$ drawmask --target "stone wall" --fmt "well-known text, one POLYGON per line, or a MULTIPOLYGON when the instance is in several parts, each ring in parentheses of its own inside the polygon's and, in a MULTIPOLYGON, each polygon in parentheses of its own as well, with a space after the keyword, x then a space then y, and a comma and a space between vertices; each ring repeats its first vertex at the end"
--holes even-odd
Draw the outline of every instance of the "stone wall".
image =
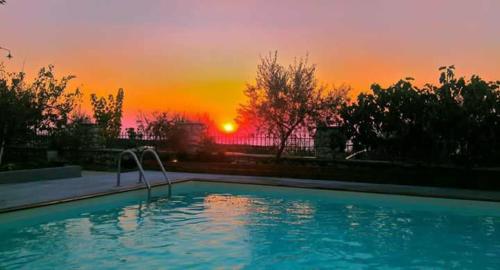
POLYGON ((327 159, 342 158, 344 157, 346 141, 339 127, 319 127, 316 131, 314 138, 314 142, 316 157, 323 159, 327 159))

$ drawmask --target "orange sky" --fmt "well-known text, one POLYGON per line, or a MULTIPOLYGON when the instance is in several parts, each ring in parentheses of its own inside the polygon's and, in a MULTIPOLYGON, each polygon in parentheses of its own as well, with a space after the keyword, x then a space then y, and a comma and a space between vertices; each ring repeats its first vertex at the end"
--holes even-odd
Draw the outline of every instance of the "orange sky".
POLYGON ((331 84, 350 84, 356 92, 368 89, 371 83, 376 82, 386 85, 406 76, 417 78, 417 83, 436 82, 438 66, 455 64, 460 75, 476 73, 487 79, 500 79, 500 0, 473 0, 400 1, 396 0, 350 1, 317 0, 307 1, 193 1, 189 0, 167 1, 97 0, 77 1, 55 0, 8 0, 6 5, 0 7, 0 46, 12 49, 13 59, 2 61, 10 71, 24 69, 30 74, 44 65, 54 64, 59 74, 73 74, 77 76, 75 84, 83 87, 86 102, 91 92, 100 94, 115 93, 120 86, 125 89, 125 126, 133 126, 138 110, 148 112, 165 110, 189 112, 207 112, 219 123, 230 121, 235 117, 238 104, 244 101, 243 90, 247 82, 253 83, 259 56, 278 49, 283 63, 290 62, 294 57, 309 54, 311 62, 317 64, 320 82, 331 84))

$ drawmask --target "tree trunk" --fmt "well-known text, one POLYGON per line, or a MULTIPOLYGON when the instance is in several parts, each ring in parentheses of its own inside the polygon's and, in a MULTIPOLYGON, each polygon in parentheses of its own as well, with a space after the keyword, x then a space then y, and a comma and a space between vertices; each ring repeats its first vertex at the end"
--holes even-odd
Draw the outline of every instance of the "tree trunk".
POLYGON ((286 146, 286 140, 285 140, 281 142, 277 152, 276 155, 276 159, 279 160, 280 160, 284 150, 286 146))
POLYGON ((281 157, 283 153, 285 148, 286 148, 286 144, 289 137, 292 134, 293 130, 294 129, 291 129, 282 136, 281 137, 280 144, 278 148, 277 155, 276 153, 276 158, 277 160, 281 159, 281 157))
POLYGON ((286 133, 282 134, 280 142, 280 145, 277 152, 276 157, 277 160, 281 159, 281 157, 285 148, 286 148, 286 144, 288 139, 295 129, 299 122, 298 122, 292 126, 286 133))

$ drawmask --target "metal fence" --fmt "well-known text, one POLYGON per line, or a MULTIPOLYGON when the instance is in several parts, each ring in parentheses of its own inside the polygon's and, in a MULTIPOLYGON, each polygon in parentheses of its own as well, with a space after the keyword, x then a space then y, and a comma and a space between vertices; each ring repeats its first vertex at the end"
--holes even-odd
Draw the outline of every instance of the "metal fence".
MULTIPOLYGON (((230 150, 238 152, 265 153, 274 153, 279 146, 280 142, 279 138, 273 136, 261 135, 242 136, 232 135, 213 135, 211 136, 216 144, 230 150)), ((303 135, 296 135, 290 137, 287 141, 285 151, 288 153, 298 155, 314 155, 315 148, 314 145, 314 138, 303 135)))
MULTIPOLYGON (((225 151, 261 154, 265 154, 274 153, 278 147, 280 142, 279 138, 272 136, 259 134, 244 136, 229 134, 211 134, 207 136, 219 147, 225 151)), ((285 152, 296 155, 314 155, 315 151, 314 142, 314 138, 305 134, 300 134, 296 135, 292 135, 287 141, 285 152)), ((127 140, 132 140, 141 145, 168 145, 169 143, 167 138, 162 138, 155 136, 151 136, 140 134, 135 134, 133 138, 130 138, 129 134, 124 132, 120 134, 118 140, 123 142, 127 140)))
MULTIPOLYGON (((279 145, 279 140, 277 137, 257 134, 258 135, 243 136, 228 134, 229 135, 219 134, 213 134, 208 136, 215 145, 224 151, 237 152, 256 154, 268 154, 275 153, 279 145)), ((123 147, 130 147, 144 145, 163 146, 168 146, 173 143, 164 138, 160 138, 156 136, 149 136, 141 134, 135 134, 132 138, 129 133, 123 132, 117 138, 112 141, 112 147, 118 148, 123 147)), ((285 152, 294 155, 311 156, 315 154, 314 138, 306 135, 292 135, 287 141, 285 152)), ((37 134, 28 139, 27 146, 47 147, 49 143, 49 136, 45 134, 37 134)))

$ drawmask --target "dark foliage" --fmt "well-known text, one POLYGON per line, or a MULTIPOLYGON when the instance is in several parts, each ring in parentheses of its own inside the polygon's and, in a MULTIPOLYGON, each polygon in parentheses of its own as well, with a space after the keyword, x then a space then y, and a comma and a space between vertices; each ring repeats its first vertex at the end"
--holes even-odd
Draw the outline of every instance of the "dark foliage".
POLYGON ((160 149, 169 149, 178 152, 184 152, 188 151, 189 146, 187 143, 186 137, 188 136, 187 131, 183 128, 183 124, 190 122, 181 114, 170 114, 167 112, 155 112, 150 116, 142 114, 137 118, 138 130, 138 134, 143 137, 157 141, 156 147, 160 149))
POLYGON ((490 164, 500 164, 500 93, 499 88, 500 82, 487 82, 476 76, 472 76, 469 80, 455 77, 454 66, 441 68, 440 84, 436 86, 429 84, 420 89, 413 85, 410 78, 400 81, 385 89, 375 83, 371 88, 372 93, 359 95, 356 103, 347 105, 342 109, 343 127, 348 137, 352 138, 354 150, 368 149, 371 157, 394 160, 403 160, 418 161, 430 163, 456 163, 464 165, 490 164))
POLYGON ((95 94, 91 94, 91 103, 93 110, 93 115, 96 123, 100 129, 101 135, 105 140, 108 145, 112 139, 116 139, 120 134, 122 121, 123 108, 124 94, 124 90, 120 88, 115 96, 110 94, 107 98, 103 97, 99 97, 95 94))
POLYGON ((68 84, 74 76, 66 76, 59 79, 56 78, 53 66, 41 69, 31 84, 26 81, 24 73, 8 73, 0 65, 0 165, 5 146, 11 143, 22 143, 28 137, 40 132, 51 136, 56 136, 58 132, 68 129, 71 122, 70 116, 78 101, 80 96, 79 89, 68 91, 68 84))
POLYGON ((338 108, 346 99, 346 95, 349 89, 344 87, 328 89, 318 84, 316 76, 316 66, 309 64, 307 58, 300 58, 287 67, 279 63, 277 52, 263 58, 257 68, 256 84, 248 84, 244 93, 248 101, 240 106, 238 120, 241 126, 247 125, 254 126, 256 131, 263 132, 279 139, 275 158, 280 159, 292 135, 299 130, 313 131, 318 123, 331 124, 338 122, 338 108))

